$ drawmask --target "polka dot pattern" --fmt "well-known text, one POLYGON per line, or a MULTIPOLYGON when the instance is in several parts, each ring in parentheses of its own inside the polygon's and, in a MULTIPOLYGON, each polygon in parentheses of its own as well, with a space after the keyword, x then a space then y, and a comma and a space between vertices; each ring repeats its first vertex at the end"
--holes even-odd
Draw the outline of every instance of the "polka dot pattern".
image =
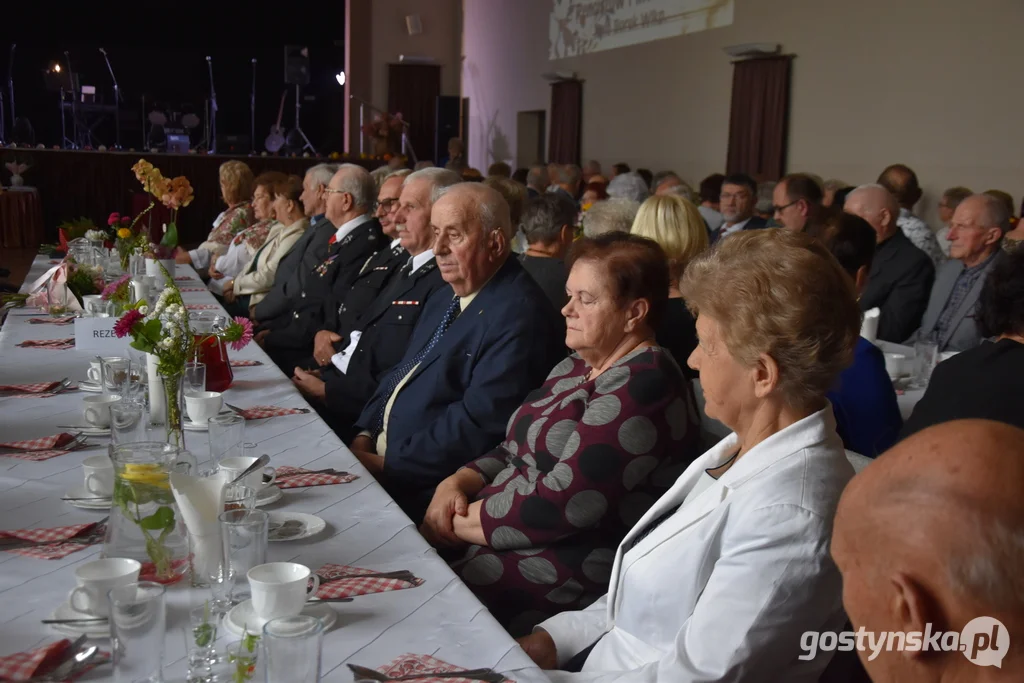
POLYGON ((667 352, 657 347, 632 352, 591 382, 584 380, 589 369, 576 354, 559 363, 539 390, 532 392, 508 421, 505 443, 469 465, 490 482, 477 497, 483 501, 481 522, 490 545, 452 565, 504 626, 517 636, 527 633, 533 625, 562 610, 583 608, 606 591, 618 543, 696 453, 688 452, 695 433, 686 423, 692 410, 685 380, 674 363, 664 361, 667 352))

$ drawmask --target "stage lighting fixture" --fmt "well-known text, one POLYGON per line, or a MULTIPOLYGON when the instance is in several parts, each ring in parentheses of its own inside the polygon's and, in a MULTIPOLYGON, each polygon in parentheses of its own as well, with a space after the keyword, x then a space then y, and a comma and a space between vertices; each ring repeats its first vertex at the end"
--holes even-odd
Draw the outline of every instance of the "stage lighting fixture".
POLYGON ((344 86, 346 81, 346 76, 344 71, 340 71, 335 77, 337 82, 340 86, 344 86))

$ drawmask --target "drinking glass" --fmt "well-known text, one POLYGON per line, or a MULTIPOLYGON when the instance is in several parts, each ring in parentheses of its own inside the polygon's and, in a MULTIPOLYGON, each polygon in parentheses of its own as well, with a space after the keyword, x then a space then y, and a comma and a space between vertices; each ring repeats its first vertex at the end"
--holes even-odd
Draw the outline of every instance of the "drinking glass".
POLYGON ((229 415, 219 415, 209 419, 208 433, 211 458, 216 466, 225 458, 230 457, 241 456, 244 439, 245 420, 242 416, 235 414, 229 415))
POLYGON ((186 634, 187 657, 189 668, 189 680, 195 680, 210 676, 210 668, 217 660, 215 649, 220 616, 208 602, 202 606, 194 608, 189 612, 190 626, 186 634))
POLYGON ((224 511, 239 510, 250 510, 255 508, 258 492, 252 488, 241 484, 227 484, 225 487, 225 504, 224 511))
POLYGON ((262 640, 262 656, 267 683, 277 683, 281 681, 292 683, 316 683, 320 680, 321 656, 324 632, 323 624, 318 617, 306 615, 274 619, 264 624, 262 640))
POLYGON ((219 516, 227 574, 228 594, 232 602, 236 603, 250 598, 251 594, 246 574, 249 570, 258 565, 266 563, 269 516, 264 510, 237 509, 224 512, 219 516))
POLYGON ((114 588, 109 592, 111 641, 115 683, 161 683, 163 679, 163 666, 166 623, 165 586, 152 582, 139 582, 114 588))
MULTIPOLYGON (((258 662, 258 638, 249 638, 227 645, 225 653, 225 658, 229 664, 231 679, 234 683, 244 683, 255 679, 258 662)), ((281 680, 290 681, 289 677, 281 680)))
POLYGON ((914 344, 915 356, 915 373, 911 384, 911 388, 918 389, 922 389, 926 388, 930 380, 931 375, 937 363, 938 357, 938 343, 933 339, 928 339, 919 341, 914 344))
POLYGON ((104 395, 110 395, 131 396, 131 388, 130 384, 131 374, 131 360, 127 357, 99 357, 101 372, 101 387, 104 395), (129 386, 125 387, 126 382, 129 386))
POLYGON ((66 286, 52 283, 48 284, 47 293, 47 303, 46 312, 53 317, 61 317, 68 314, 68 290, 66 286))
POLYGON ((185 391, 189 394, 193 394, 206 391, 206 364, 199 362, 189 362, 185 364, 185 391))
POLYGON ((146 423, 144 419, 144 407, 140 403, 127 399, 110 405, 111 423, 111 433, 112 445, 116 446, 126 444, 147 441, 146 434, 146 423))

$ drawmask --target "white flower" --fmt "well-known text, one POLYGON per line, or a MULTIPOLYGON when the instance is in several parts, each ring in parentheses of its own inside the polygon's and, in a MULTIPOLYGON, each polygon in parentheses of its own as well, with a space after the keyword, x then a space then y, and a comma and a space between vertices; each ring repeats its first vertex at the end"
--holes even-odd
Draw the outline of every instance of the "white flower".
POLYGON ((166 350, 170 350, 173 346, 173 340, 169 338, 166 338, 158 342, 158 346, 166 350))
POLYGON ((147 305, 143 305, 138 308, 138 310, 141 314, 146 315, 147 315, 149 311, 149 307, 147 305))

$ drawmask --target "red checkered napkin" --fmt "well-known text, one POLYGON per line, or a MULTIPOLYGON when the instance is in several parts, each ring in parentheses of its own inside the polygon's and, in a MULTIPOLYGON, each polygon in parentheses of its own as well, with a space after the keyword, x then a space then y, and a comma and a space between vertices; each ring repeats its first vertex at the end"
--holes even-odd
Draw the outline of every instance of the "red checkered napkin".
POLYGON ((0 679, 7 681, 27 681, 35 676, 42 676, 50 672, 57 667, 72 644, 70 640, 64 639, 30 651, 0 657, 0 679))
POLYGON ((0 385, 0 391, 8 391, 17 392, 25 394, 44 394, 62 383, 58 381, 41 383, 5 385, 0 385))
POLYGON ((200 287, 179 287, 179 291, 183 293, 194 292, 199 292, 208 291, 204 288, 200 287))
POLYGON ((230 367, 250 367, 259 366, 263 365, 262 361, 256 360, 230 360, 230 367))
POLYGON ((220 307, 214 304, 189 304, 184 307, 188 310, 218 310, 220 307))
POLYGON ((389 578, 371 577, 365 575, 381 573, 377 570, 365 569, 351 566, 328 564, 323 566, 315 573, 322 577, 320 586, 316 594, 318 598, 325 599, 357 596, 406 589, 419 586, 424 583, 424 579, 416 578, 412 581, 389 578))
POLYGON ((42 348, 56 350, 60 350, 69 349, 74 347, 74 337, 69 338, 44 340, 27 340, 18 344, 19 347, 32 348, 42 348))
POLYGON ((305 410, 292 408, 285 408, 274 406, 254 406, 237 411, 247 420, 254 420, 280 416, 305 413, 305 410))
POLYGON ((11 538, 39 543, 48 543, 49 545, 6 550, 0 545, 0 551, 9 552, 38 559, 61 559, 73 553, 103 541, 103 535, 100 528, 105 526, 99 523, 94 522, 83 524, 51 528, 14 530, 10 531, 0 531, 0 539, 11 538), (95 529, 97 533, 93 536, 94 540, 88 543, 78 542, 70 542, 63 543, 59 541, 70 541, 80 535, 93 531, 95 529))
POLYGON ((29 319, 29 323, 36 324, 46 324, 67 325, 72 324, 76 318, 76 316, 64 316, 66 317, 50 318, 43 318, 37 317, 29 319))
POLYGON ((314 473, 306 469, 287 466, 277 467, 275 485, 282 489, 350 483, 359 477, 351 474, 337 475, 326 473, 314 473))
POLYGON ((195 281, 194 279, 189 276, 177 276, 173 279, 176 281, 195 281))
POLYGON ((68 444, 73 441, 75 437, 67 433, 63 432, 54 435, 18 441, 0 443, 0 448, 5 448, 26 451, 42 451, 61 447, 68 444))
MULTIPOLYGON (((442 679, 431 674, 448 674, 468 670, 463 667, 456 666, 428 655, 404 654, 377 670, 391 677, 399 677, 418 676, 407 680, 435 683, 479 683, 473 679, 444 676, 442 679)), ((510 679, 506 679, 510 683, 515 683, 510 679)))

